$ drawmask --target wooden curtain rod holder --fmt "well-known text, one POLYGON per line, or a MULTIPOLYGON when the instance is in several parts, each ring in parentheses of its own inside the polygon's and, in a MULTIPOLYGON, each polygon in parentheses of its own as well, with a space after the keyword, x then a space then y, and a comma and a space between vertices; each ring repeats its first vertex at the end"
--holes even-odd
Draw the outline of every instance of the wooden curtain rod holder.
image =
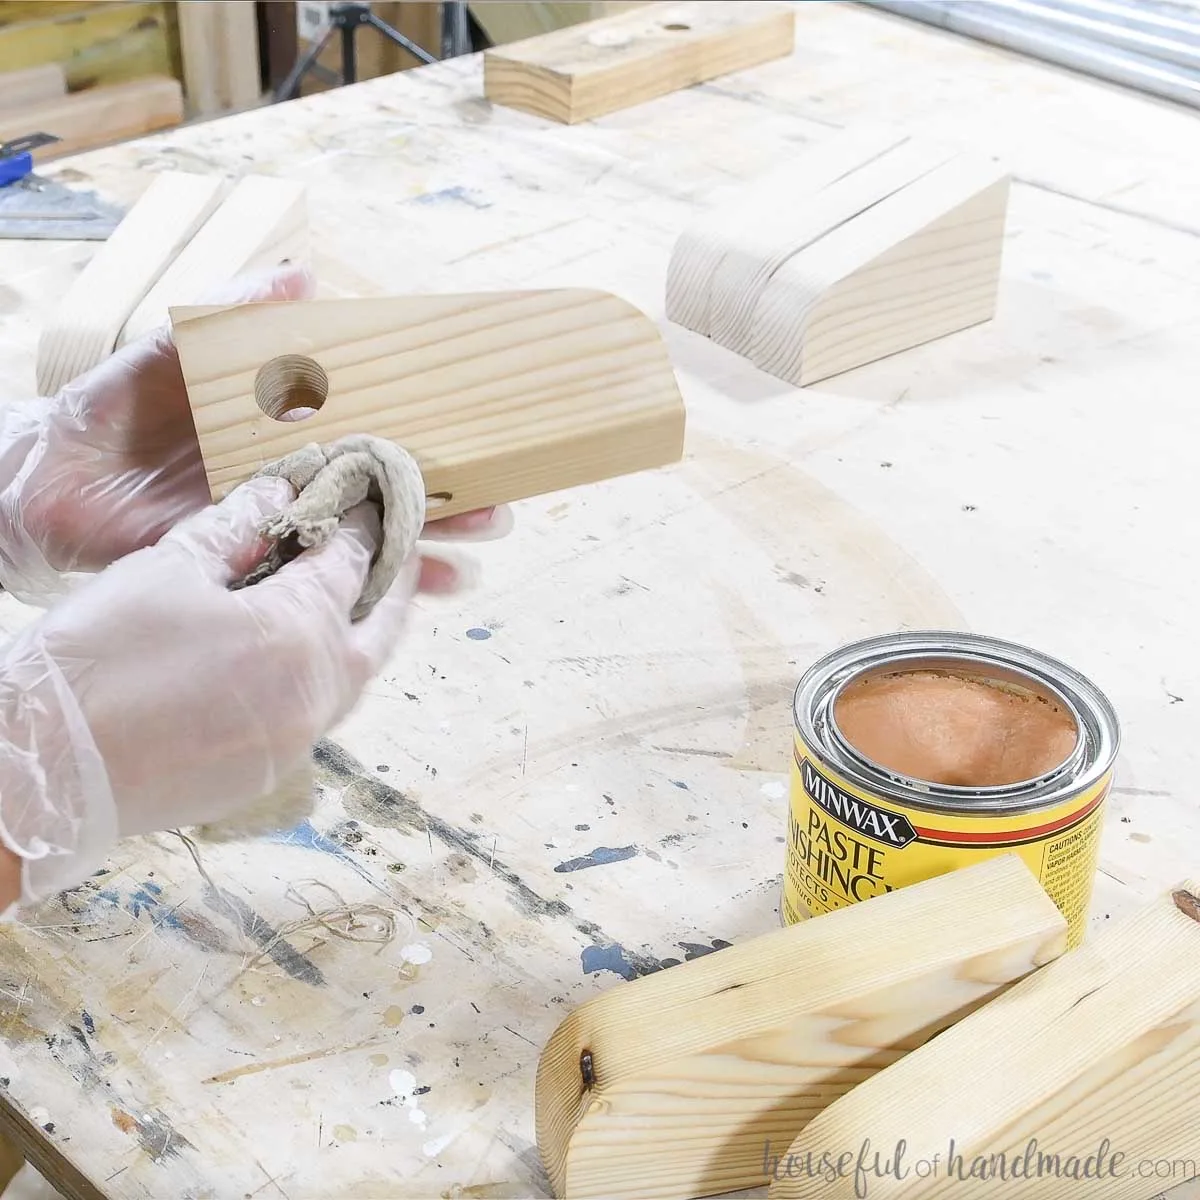
POLYGON ((1006 854, 755 938, 608 990, 570 1012, 547 1041, 538 1063, 535 1097, 537 1147, 556 1197, 605 1200, 686 1200, 760 1186, 768 1182, 767 1151, 780 1155, 824 1108, 1065 951, 1067 921, 1023 862, 1006 854))
POLYGON ((212 499, 218 500, 269 463, 308 444, 364 433, 386 437, 404 446, 417 459, 439 518, 671 464, 682 458, 686 412, 665 346, 654 322, 630 304, 608 293, 573 289, 282 302, 170 309, 174 335, 212 499))

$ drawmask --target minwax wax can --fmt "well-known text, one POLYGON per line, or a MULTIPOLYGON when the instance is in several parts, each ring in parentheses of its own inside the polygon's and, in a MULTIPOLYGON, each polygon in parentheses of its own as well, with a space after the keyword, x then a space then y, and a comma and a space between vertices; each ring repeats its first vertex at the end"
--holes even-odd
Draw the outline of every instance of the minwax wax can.
POLYGON ((1098 860, 1105 803, 1121 738, 1116 712, 1098 688, 1068 666, 1034 650, 979 635, 936 631, 891 634, 849 644, 816 662, 803 676, 794 698, 795 732, 781 919, 789 925, 1006 852, 1021 856, 1067 920, 1070 948, 1083 941, 1098 860))

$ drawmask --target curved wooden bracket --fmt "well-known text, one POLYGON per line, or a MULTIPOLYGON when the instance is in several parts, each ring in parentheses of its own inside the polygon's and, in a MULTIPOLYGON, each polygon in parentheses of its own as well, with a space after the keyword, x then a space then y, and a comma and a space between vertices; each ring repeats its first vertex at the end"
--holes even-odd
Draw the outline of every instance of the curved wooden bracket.
POLYGON ((440 496, 439 517, 675 463, 682 457, 685 413, 676 378, 658 329, 649 318, 620 298, 595 290, 538 291, 292 302, 170 310, 174 334, 212 496, 219 499, 266 464, 305 445, 363 432, 387 437, 403 445, 419 461, 430 496, 440 496))
POLYGON ((535 1102, 537 1144, 556 1196, 683 1200, 763 1185, 770 1177, 770 1155, 782 1155, 806 1124, 833 1101, 1065 950, 1067 922, 1024 863, 1014 855, 1004 855, 765 935, 611 989, 570 1013, 547 1042, 538 1065, 535 1102))

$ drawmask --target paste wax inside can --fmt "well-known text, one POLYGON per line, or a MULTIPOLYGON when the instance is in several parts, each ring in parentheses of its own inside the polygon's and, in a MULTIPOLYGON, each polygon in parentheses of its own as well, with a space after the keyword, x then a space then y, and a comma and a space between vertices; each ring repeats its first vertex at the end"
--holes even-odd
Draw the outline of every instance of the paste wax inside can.
POLYGON ((1014 691, 995 683, 934 671, 911 671, 864 678, 849 685, 837 699, 833 716, 845 740, 858 752, 886 769, 926 782, 965 787, 991 787, 1019 783, 1039 777, 1063 763, 1075 748, 1079 730, 1069 710, 1031 693, 1014 691))

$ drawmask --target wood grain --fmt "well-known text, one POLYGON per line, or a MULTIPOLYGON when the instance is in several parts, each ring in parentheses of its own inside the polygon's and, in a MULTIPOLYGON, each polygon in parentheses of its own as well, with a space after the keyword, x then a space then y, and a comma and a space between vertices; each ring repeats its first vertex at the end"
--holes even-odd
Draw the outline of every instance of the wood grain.
POLYGON ((166 170, 156 176, 110 237, 98 248, 42 330, 38 343, 36 372, 39 395, 50 395, 109 355, 132 312, 220 201, 224 182, 221 177, 166 170))
POLYGON ((564 123, 584 121, 792 53, 795 19, 789 7, 767 3, 748 4, 711 0, 704 3, 654 4, 484 51, 484 93, 489 101, 564 123))
POLYGON ((243 272, 277 266, 287 260, 305 260, 309 249, 307 188, 300 182, 264 176, 246 176, 239 180, 219 206, 174 258, 129 317, 119 335, 118 346, 167 321, 171 306, 195 305, 205 300, 211 290, 243 272))
POLYGON ((728 196, 676 239, 666 277, 667 318, 707 337, 781 379, 803 386, 992 318, 997 301, 1009 187, 1008 172, 985 156, 964 153, 949 145, 906 137, 884 127, 842 132, 728 196))
POLYGON ((47 63, 19 70, 0 72, 0 110, 10 109, 54 99, 66 93, 66 80, 62 65, 55 63, 47 63))
MULTIPOLYGON (((794 1163, 870 1142, 887 1161, 903 1138, 909 1171, 900 1179, 867 1173, 869 1195, 886 1200, 945 1200, 962 1195, 984 1198, 1020 1195, 1021 1200, 1072 1200, 1091 1195, 1108 1200, 1142 1200, 1161 1191, 1168 1180, 1136 1174, 1140 1160, 1179 1164, 1200 1159, 1200 1129, 1194 1116, 1200 1093, 1200 883, 1188 880, 1092 936, 1090 940, 976 1012, 926 1046, 857 1087, 809 1124, 788 1150, 794 1163), (1061 1170, 1073 1156, 1080 1166, 1106 1143, 1120 1170, 1087 1177, 1061 1170), (1034 1168, 1026 1175, 998 1177, 999 1166, 1025 1160, 1032 1144, 1034 1168), (939 1154, 942 1168, 921 1177, 912 1167, 939 1154), (980 1159, 998 1173, 971 1177, 972 1164, 980 1159), (1057 1160, 1039 1167, 1038 1151, 1057 1160), (963 1163, 950 1167, 950 1145, 963 1163)), ((853 1169, 830 1181, 786 1173, 786 1158, 784 1168, 771 1183, 770 1200, 841 1200, 857 1195, 853 1169)))
POLYGON ((756 938, 610 991, 574 1010, 549 1039, 538 1065, 536 1108, 538 1147, 557 1196, 688 1198, 759 1186, 767 1180, 765 1147, 783 1148, 826 1106, 1065 949, 1066 922, 1019 858, 1007 855, 756 938), (580 1069, 585 1054, 590 1082, 580 1069))
POLYGON ((176 125, 183 119, 182 90, 177 80, 159 76, 92 88, 14 110, 0 110, 0 141, 32 132, 44 132, 56 135, 60 140, 32 151, 35 161, 44 162, 176 125))
POLYGON ((673 371, 657 329, 641 312, 612 295, 578 289, 249 305, 232 308, 172 308, 175 336, 212 495, 217 500, 267 463, 310 442, 332 440, 353 433, 372 433, 401 442, 417 459, 443 516, 676 462, 682 454, 684 411, 673 371), (275 419, 255 399, 260 368, 293 355, 296 385, 326 378, 328 399, 303 421, 275 419))

